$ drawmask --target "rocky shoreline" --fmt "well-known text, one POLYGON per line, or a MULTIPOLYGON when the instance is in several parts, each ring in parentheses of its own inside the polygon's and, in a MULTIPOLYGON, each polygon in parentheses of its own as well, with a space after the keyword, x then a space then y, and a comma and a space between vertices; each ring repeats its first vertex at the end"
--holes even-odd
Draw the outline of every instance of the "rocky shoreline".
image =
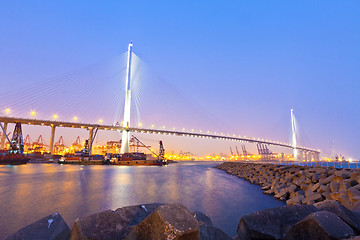
POLYGON ((313 204, 327 200, 334 200, 339 202, 350 210, 360 210, 360 169, 336 169, 332 167, 320 167, 289 165, 282 165, 259 163, 225 162, 215 167, 227 172, 227 173, 249 181, 254 184, 260 185, 265 194, 269 194, 282 201, 286 201, 287 205, 300 204, 313 204))

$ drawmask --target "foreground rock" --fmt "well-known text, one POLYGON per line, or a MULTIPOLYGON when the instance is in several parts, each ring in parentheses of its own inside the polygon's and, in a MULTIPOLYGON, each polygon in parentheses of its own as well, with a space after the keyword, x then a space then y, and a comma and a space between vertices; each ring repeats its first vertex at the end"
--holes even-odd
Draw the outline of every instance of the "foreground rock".
POLYGON ((354 235, 354 232, 351 227, 350 227, 336 215, 328 211, 319 211, 311 214, 301 221, 293 226, 287 233, 284 239, 287 240, 312 239, 320 239, 324 240, 339 239, 343 239, 348 238, 354 235))
POLYGON ((242 240, 259 239, 282 239, 285 235, 288 230, 295 224, 310 214, 318 211, 317 208, 311 205, 293 205, 291 206, 287 206, 276 208, 268 209, 258 212, 247 215, 241 218, 237 231, 238 235, 242 240))
POLYGON ((183 206, 179 204, 169 204, 167 205, 163 205, 159 207, 151 214, 145 219, 132 229, 132 230, 126 238, 127 240, 136 239, 140 240, 157 239, 176 239, 180 240, 191 239, 199 239, 199 228, 200 224, 192 214, 183 206))
POLYGON ((114 211, 109 210, 91 215, 86 217, 82 217, 76 220, 71 232, 70 240, 76 240, 95 239, 99 240, 116 239, 124 239, 132 229, 132 228, 138 224, 151 214, 157 208, 163 204, 155 203, 154 204, 150 204, 131 206, 120 208, 114 211))
POLYGON ((360 237, 358 232, 359 216, 360 213, 348 209, 336 201, 325 201, 314 205, 290 205, 277 208, 269 209, 246 215, 241 218, 238 227, 238 239, 244 240, 263 239, 307 240, 325 239, 356 239, 360 237))
POLYGON ((33 239, 40 240, 67 240, 70 234, 70 230, 68 226, 63 219, 58 213, 54 213, 35 222, 25 227, 13 234, 7 237, 6 240, 35 240, 33 239))
POLYGON ((269 194, 280 200, 286 201, 287 205, 302 204, 313 204, 327 200, 333 200, 337 201, 349 209, 360 209, 360 169, 337 169, 330 167, 314 167, 291 165, 293 166, 287 166, 272 164, 250 163, 226 162, 215 167, 224 170, 229 174, 235 175, 248 181, 255 184, 261 185, 265 194, 269 194))
POLYGON ((231 238, 222 231, 214 227, 209 217, 202 213, 197 211, 192 213, 184 206, 180 204, 164 204, 155 203, 149 204, 131 206, 120 208, 114 211, 110 210, 105 211, 77 219, 71 231, 64 221, 58 213, 48 216, 22 229, 8 237, 7 240, 65 240, 69 239, 74 240, 111 240, 126 239, 130 240, 135 239, 178 240, 198 240, 231 240, 231 238))

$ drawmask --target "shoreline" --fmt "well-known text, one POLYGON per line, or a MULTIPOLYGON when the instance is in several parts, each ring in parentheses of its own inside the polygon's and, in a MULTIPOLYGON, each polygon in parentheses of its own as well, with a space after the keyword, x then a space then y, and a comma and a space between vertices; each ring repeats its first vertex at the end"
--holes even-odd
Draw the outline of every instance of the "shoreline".
POLYGON ((225 162, 215 167, 227 172, 228 174, 237 176, 246 180, 253 184, 262 186, 263 193, 271 195, 282 201, 286 201, 287 205, 302 204, 313 204, 327 200, 334 200, 339 202, 350 210, 360 211, 360 169, 337 169, 332 167, 287 165, 279 165, 268 163, 225 162))

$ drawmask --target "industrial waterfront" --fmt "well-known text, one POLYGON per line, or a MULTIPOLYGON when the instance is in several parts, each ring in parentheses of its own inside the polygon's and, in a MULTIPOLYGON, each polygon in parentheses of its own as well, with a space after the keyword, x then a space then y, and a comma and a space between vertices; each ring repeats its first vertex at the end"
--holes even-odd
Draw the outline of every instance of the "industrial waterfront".
POLYGON ((215 226, 232 236, 236 235, 236 229, 241 216, 263 209, 285 205, 285 203, 267 195, 263 194, 259 186, 254 185, 213 167, 221 162, 182 162, 161 167, 121 166, 93 166, 46 164, 29 164, 18 166, 0 166, 0 223, 0 239, 41 218, 53 212, 59 212, 71 228, 73 223, 78 217, 85 216, 108 209, 114 209, 125 206, 155 202, 166 203, 182 203, 192 211, 197 210, 203 212, 211 218, 215 226))

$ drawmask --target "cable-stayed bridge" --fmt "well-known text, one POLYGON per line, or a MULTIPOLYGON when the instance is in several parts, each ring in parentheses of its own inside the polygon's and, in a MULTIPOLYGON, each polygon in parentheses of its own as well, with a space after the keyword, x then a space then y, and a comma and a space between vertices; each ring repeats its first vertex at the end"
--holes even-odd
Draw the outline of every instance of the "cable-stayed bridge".
MULTIPOLYGON (((180 127, 169 129, 155 127, 153 124, 151 127, 143 127, 138 117, 135 121, 137 120, 137 124, 130 124, 131 115, 139 116, 143 107, 141 99, 144 94, 135 90, 141 86, 141 82, 135 80, 144 78, 145 74, 138 71, 141 66, 141 61, 132 51, 132 44, 130 44, 127 54, 122 54, 120 58, 124 61, 126 56, 126 67, 114 66, 115 72, 106 72, 105 76, 92 69, 85 76, 81 76, 78 71, 72 72, 62 77, 39 83, 12 91, 3 95, 1 100, 5 101, 7 97, 11 99, 17 99, 17 101, 7 102, 5 106, 0 106, 6 108, 4 116, 0 116, 0 122, 4 123, 5 133, 9 123, 19 123, 38 126, 47 126, 51 127, 50 145, 50 152, 53 153, 55 136, 55 132, 57 128, 77 128, 89 130, 89 143, 91 144, 98 130, 118 131, 122 133, 122 152, 129 152, 129 141, 131 132, 171 135, 185 137, 190 137, 243 142, 250 143, 263 144, 291 149, 294 151, 294 158, 300 160, 307 159, 319 160, 319 150, 296 145, 296 130, 292 113, 292 143, 284 143, 275 141, 251 138, 232 134, 232 135, 207 131, 196 131, 192 129, 188 131, 180 127), (91 114, 80 119, 88 119, 86 123, 80 123, 77 115, 72 116, 72 121, 59 121, 56 112, 52 116, 53 120, 41 119, 36 115, 36 111, 32 109, 29 117, 19 116, 15 116, 8 114, 10 110, 9 106, 18 106, 19 109, 29 109, 31 105, 40 105, 52 104, 46 97, 56 101, 56 96, 66 95, 68 91, 63 89, 66 85, 79 92, 74 91, 64 100, 62 104, 58 104, 57 112, 63 113, 81 107, 80 101, 88 106, 89 99, 96 99, 105 98, 107 101, 105 105, 95 104, 95 109, 85 111, 91 114), (104 84, 89 84, 88 79, 98 74, 99 79, 104 82, 108 80, 122 81, 126 79, 125 89, 115 87, 122 85, 112 83, 104 84), (105 115, 112 114, 114 120, 112 124, 106 123, 101 119, 88 124, 95 115, 104 110, 108 111, 105 115), (101 86, 111 87, 104 92, 101 92, 101 86), (18 94, 23 96, 16 98, 10 96, 18 94), (112 99, 107 99, 112 93, 115 97, 112 99), (109 106, 116 106, 115 110, 109 108, 109 106), (121 90, 125 95, 118 94, 121 90), (115 93, 111 92, 114 87, 115 93), (80 98, 80 100, 75 101, 75 99, 80 98)), ((164 114, 160 117, 156 117, 155 113, 155 119, 171 118, 170 114, 164 114)), ((5 137, 4 133, 1 138, 1 149, 3 149, 5 144, 5 137)), ((171 108, 168 112, 177 111, 175 104, 169 104, 171 108)), ((95 66, 95 68, 108 68, 103 66, 95 66)), ((50 106, 47 111, 54 108, 50 106)), ((167 104, 162 101, 161 104, 167 104)), ((152 106, 153 109, 158 106, 152 106)))

